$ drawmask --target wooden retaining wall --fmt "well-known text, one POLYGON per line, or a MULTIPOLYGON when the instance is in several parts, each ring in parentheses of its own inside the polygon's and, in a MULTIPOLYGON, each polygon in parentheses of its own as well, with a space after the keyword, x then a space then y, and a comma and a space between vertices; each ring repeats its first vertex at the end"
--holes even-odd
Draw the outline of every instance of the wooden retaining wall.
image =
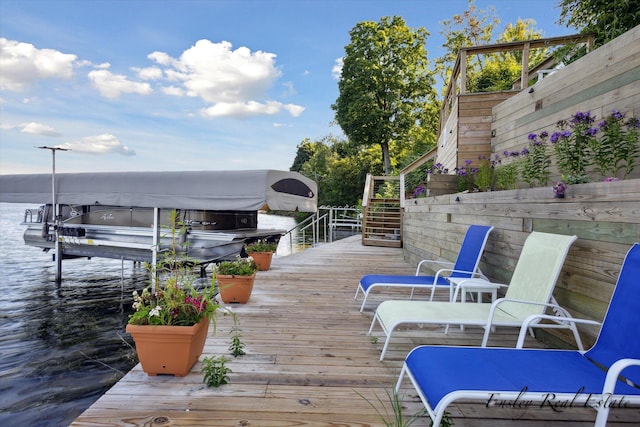
MULTIPOLYGON (((554 292, 556 299, 575 316, 602 321, 624 257, 633 242, 640 241, 640 178, 616 182, 601 182, 569 186, 565 199, 554 199, 551 187, 477 193, 462 193, 408 200, 405 208, 403 249, 405 258, 413 264, 424 258, 455 260, 466 229, 471 224, 489 224, 495 227, 489 238, 480 268, 492 281, 508 283, 519 256, 524 241, 531 231, 538 231, 579 236, 571 249, 554 292)), ((574 345, 569 335, 559 332, 553 335, 546 333, 539 336, 551 345, 565 347, 574 345)), ((591 345, 598 332, 598 327, 581 327, 586 345, 591 345)))
MULTIPOLYGON (((539 81, 528 90, 523 91, 506 100, 493 108, 492 136, 491 140, 492 152, 500 154, 504 151, 521 151, 528 143, 528 133, 538 133, 545 129, 551 134, 556 128, 556 124, 559 120, 568 119, 578 111, 589 111, 596 116, 598 122, 614 109, 635 117, 640 117, 640 25, 631 30, 573 63, 539 81)), ((640 178, 640 168, 637 167, 632 176, 640 178)))

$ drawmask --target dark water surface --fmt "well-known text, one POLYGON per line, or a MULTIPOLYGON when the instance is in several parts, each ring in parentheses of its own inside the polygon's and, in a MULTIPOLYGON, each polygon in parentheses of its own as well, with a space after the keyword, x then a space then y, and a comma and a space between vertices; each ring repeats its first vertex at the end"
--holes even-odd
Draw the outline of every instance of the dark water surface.
POLYGON ((126 261, 122 272, 120 260, 90 259, 64 260, 62 270, 63 281, 59 289, 55 282, 55 267, 51 254, 25 245, 22 238, 24 227, 20 226, 25 208, 33 208, 29 205, 0 203, 0 426, 67 426, 137 363, 131 340, 124 332, 131 304, 131 291, 144 286, 148 280, 144 269, 126 261))

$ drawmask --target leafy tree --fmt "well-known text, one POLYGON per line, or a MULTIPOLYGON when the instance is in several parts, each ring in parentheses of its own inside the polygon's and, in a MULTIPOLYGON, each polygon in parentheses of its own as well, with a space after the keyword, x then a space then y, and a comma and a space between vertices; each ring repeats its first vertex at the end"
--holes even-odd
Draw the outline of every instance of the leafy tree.
MULTIPOLYGON (((474 0, 469 0, 468 9, 461 14, 455 14, 450 20, 444 20, 441 24, 443 28, 440 33, 445 37, 445 42, 442 46, 446 49, 446 53, 441 57, 435 60, 437 74, 438 74, 446 84, 451 76, 453 67, 460 49, 466 47, 485 45, 491 42, 494 27, 501 22, 495 13, 495 9, 491 7, 487 10, 480 10, 473 4, 474 0)), ((481 56, 475 55, 466 59, 469 71, 468 78, 472 78, 473 70, 481 70, 485 67, 481 56)), ((446 92, 446 85, 442 90, 446 92)))
POLYGON ((338 98, 332 107, 336 113, 336 120, 351 143, 364 146, 380 144, 385 174, 391 174, 390 144, 394 141, 405 144, 412 129, 421 125, 420 121, 429 109, 429 105, 438 103, 433 87, 435 83, 432 72, 428 68, 427 52, 425 47, 428 33, 424 28, 409 29, 402 17, 382 17, 379 23, 368 21, 359 23, 350 32, 351 42, 346 47, 341 78, 338 84, 340 93, 338 98))
POLYGON ((295 158, 301 158, 304 152, 309 157, 300 167, 299 172, 317 182, 318 186, 318 204, 336 206, 357 205, 361 198, 367 173, 380 174, 382 169, 379 147, 361 147, 347 141, 331 136, 326 136, 317 141, 306 139, 298 146, 298 154, 295 158))
POLYGON ((561 10, 559 22, 576 29, 582 33, 595 33, 595 47, 600 46, 640 24, 640 0, 560 0, 559 6, 561 10))
POLYGON ((290 166, 290 171, 299 172, 304 164, 310 159, 313 154, 313 144, 309 138, 305 138, 297 147, 296 156, 291 167, 290 166))
MULTIPOLYGON (((501 22, 492 8, 486 11, 477 9, 472 0, 470 0, 468 8, 463 14, 457 14, 450 20, 444 20, 442 34, 447 38, 444 47, 448 50, 444 55, 436 60, 438 73, 448 84, 452 70, 460 48, 484 45, 492 43, 494 28, 501 22)), ((522 51, 506 51, 502 52, 478 55, 471 55, 467 57, 467 84, 466 88, 468 92, 482 92, 506 90, 511 89, 513 82, 521 75, 522 51)), ((529 19, 523 20, 519 19, 515 24, 508 24, 496 40, 497 43, 538 39, 542 37, 542 33, 534 28, 536 22, 529 19)), ((532 49, 529 54, 529 64, 532 66, 542 61, 548 54, 548 49, 532 49)))

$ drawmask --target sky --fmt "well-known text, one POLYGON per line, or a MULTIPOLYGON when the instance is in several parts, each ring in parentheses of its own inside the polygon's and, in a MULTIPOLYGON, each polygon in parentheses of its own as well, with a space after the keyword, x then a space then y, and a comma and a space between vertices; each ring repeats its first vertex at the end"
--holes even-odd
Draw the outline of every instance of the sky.
MULTIPOLYGON (((331 107, 337 98, 340 61, 350 40, 349 31, 361 21, 378 21, 385 16, 401 16, 411 28, 425 27, 430 33, 426 46, 430 62, 443 54, 442 21, 466 10, 468 0, 1 0, 0 5, 0 174, 51 173, 51 151, 35 148, 45 146, 70 149, 56 152, 56 172, 290 169, 298 146, 306 137, 314 141, 329 135, 343 137, 331 107)), ((545 38, 576 32, 558 24, 557 0, 476 0, 475 5, 483 10, 493 6, 501 22, 494 34, 499 34, 507 23, 515 23, 518 18, 532 18, 545 38)))

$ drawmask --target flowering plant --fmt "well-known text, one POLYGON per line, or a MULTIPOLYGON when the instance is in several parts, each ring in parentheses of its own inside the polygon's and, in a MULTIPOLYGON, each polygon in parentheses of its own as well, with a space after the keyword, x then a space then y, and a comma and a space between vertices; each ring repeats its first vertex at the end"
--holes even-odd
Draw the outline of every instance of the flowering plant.
POLYGON ((278 244, 274 242, 271 242, 263 240, 257 240, 244 246, 247 253, 258 252, 274 252, 277 250, 278 244))
POLYGON ((493 186, 495 178, 495 173, 494 169, 495 165, 495 162, 489 159, 486 156, 482 155, 479 158, 479 164, 474 181, 475 184, 480 191, 490 191, 493 186))
POLYGON ((553 191, 555 195, 555 197, 564 197, 564 194, 567 188, 567 184, 561 181, 559 181, 555 183, 553 187, 553 191))
POLYGON ((518 151, 510 152, 506 149, 503 153, 504 157, 502 160, 497 153, 494 158, 495 170, 495 174, 496 188, 504 190, 509 190, 517 188, 517 184, 519 173, 519 167, 520 159, 518 158, 520 154, 518 151), (509 159, 509 161, 505 160, 509 159))
POLYGON ((592 154, 590 148, 593 145, 598 129, 592 126, 595 120, 595 116, 592 116, 590 112, 576 112, 568 121, 564 120, 559 121, 557 125, 560 131, 552 134, 549 141, 554 145, 557 161, 558 168, 567 181, 572 184, 588 182, 586 168, 592 164, 591 158, 592 154))
POLYGON ((176 210, 170 213, 172 246, 165 253, 164 259, 151 269, 153 283, 140 292, 133 291, 133 307, 136 311, 130 316, 129 323, 136 325, 160 325, 191 326, 197 324, 204 318, 212 318, 220 306, 215 299, 215 288, 213 283, 198 291, 194 286, 196 277, 188 260, 182 259, 178 256, 179 228, 183 225, 178 222, 178 214, 176 210))
POLYGON ((144 288, 140 294, 136 291, 133 292, 133 307, 136 311, 130 316, 129 323, 139 325, 160 325, 191 326, 197 324, 204 318, 212 318, 220 306, 214 298, 214 286, 209 286, 199 293, 191 284, 178 283, 171 278, 167 280, 162 288, 157 288, 154 295, 149 287, 144 288))
POLYGON ((218 264, 216 268, 216 274, 221 275, 227 275, 250 276, 255 273, 258 269, 257 265, 254 261, 252 257, 243 258, 238 256, 235 260, 231 261, 224 261, 218 264))
POLYGON ((549 135, 547 131, 543 131, 539 134, 531 133, 527 136, 530 142, 528 148, 523 149, 521 160, 521 175, 523 180, 531 186, 546 186, 550 173, 550 166, 551 162, 548 147, 546 141, 549 135))
POLYGON ((609 116, 598 124, 598 129, 602 135, 600 139, 595 139, 591 140, 590 148, 593 153, 594 161, 594 167, 603 177, 619 177, 623 179, 632 171, 635 165, 635 161, 640 155, 640 145, 639 141, 640 133, 640 120, 634 117, 631 117, 625 121, 625 114, 613 109, 609 116))
POLYGON ((440 162, 434 164, 427 170, 427 174, 431 175, 432 174, 448 174, 449 170, 443 166, 440 162))
POLYGON ((427 193, 427 190, 425 186, 423 185, 418 185, 414 190, 412 196, 414 198, 426 197, 427 193))

